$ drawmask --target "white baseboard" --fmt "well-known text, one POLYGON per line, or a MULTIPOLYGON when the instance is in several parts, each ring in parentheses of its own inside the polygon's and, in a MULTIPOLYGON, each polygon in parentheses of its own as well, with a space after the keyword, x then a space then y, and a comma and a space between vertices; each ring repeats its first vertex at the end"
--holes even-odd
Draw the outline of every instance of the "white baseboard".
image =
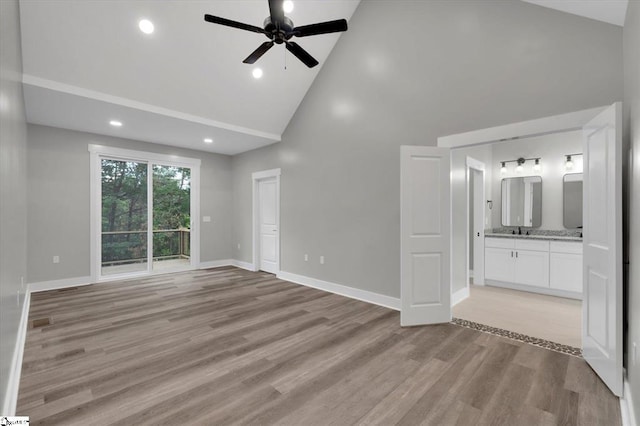
POLYGON ((63 279, 37 282, 28 284, 28 292, 37 292, 60 289, 69 287, 73 287, 87 285, 91 284, 93 282, 91 276, 86 276, 82 277, 78 277, 63 279))
POLYGON ((620 403, 622 422, 622 426, 638 426, 637 419, 635 414, 633 402, 633 397, 631 392, 631 388, 628 382, 625 377, 624 384, 624 398, 620 398, 620 403))
POLYGON ((251 263, 238 260, 233 260, 233 266, 250 271, 256 271, 253 264, 251 263))
POLYGON ((31 294, 28 289, 24 298, 22 312, 17 334, 16 341, 9 374, 9 379, 3 404, 0 412, 2 415, 15 416, 18 396, 22 364, 25 344, 27 331, 31 294))
POLYGON ((198 269, 204 269, 220 267, 226 266, 230 266, 234 264, 234 260, 232 259, 222 259, 224 260, 219 260, 203 262, 200 262, 198 269))
POLYGON ((469 297, 470 295, 469 287, 465 287, 457 291, 452 294, 452 304, 451 302, 452 307, 469 297))
POLYGON ((378 305, 395 310, 399 311, 401 307, 400 299, 364 290, 354 288, 313 278, 283 271, 276 275, 280 279, 337 294, 362 301, 378 305))

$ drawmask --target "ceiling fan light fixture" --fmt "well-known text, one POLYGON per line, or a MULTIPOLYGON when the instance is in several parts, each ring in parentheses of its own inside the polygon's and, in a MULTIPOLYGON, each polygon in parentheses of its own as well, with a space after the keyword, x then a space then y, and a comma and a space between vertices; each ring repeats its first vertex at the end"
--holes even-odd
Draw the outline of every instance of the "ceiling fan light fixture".
POLYGON ((146 19, 141 19, 138 24, 140 31, 141 31, 146 34, 152 34, 154 31, 154 25, 150 20, 146 19))
POLYGON ((285 0, 283 3, 283 11, 286 13, 290 13, 293 11, 294 7, 293 1, 289 0, 285 0))
POLYGON ((255 79, 259 79, 263 76, 263 72, 261 68, 254 68, 252 72, 252 74, 255 79))

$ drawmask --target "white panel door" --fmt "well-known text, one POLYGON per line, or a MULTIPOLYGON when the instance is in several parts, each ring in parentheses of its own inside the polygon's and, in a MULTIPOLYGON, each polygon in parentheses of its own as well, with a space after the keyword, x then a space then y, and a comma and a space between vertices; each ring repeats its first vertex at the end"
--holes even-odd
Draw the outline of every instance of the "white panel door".
POLYGON ((277 199, 277 182, 276 178, 271 178, 258 181, 259 193, 259 216, 260 238, 260 250, 259 269, 271 273, 277 273, 278 255, 278 242, 279 234, 278 230, 277 213, 278 206, 277 199))
POLYGON ((450 224, 451 220, 450 201, 450 152, 448 148, 412 146, 401 146, 401 325, 405 326, 449 322, 451 318, 451 303, 450 224))
POLYGON ((584 175, 583 220, 584 226, 583 251, 583 357, 616 395, 621 396, 623 391, 622 352, 622 210, 621 111, 621 103, 616 103, 598 115, 583 128, 584 175))

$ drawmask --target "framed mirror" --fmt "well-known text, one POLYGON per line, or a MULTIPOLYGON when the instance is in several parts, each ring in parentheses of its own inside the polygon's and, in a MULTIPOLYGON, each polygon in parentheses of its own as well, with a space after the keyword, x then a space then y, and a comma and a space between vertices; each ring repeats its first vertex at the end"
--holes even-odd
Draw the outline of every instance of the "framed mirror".
POLYGON ((542 195, 542 180, 540 176, 530 176, 526 177, 505 178, 501 182, 502 219, 501 220, 503 226, 541 227, 542 195))
POLYGON ((568 229, 575 229, 582 228, 583 224, 583 173, 564 174, 563 181, 563 226, 568 229))

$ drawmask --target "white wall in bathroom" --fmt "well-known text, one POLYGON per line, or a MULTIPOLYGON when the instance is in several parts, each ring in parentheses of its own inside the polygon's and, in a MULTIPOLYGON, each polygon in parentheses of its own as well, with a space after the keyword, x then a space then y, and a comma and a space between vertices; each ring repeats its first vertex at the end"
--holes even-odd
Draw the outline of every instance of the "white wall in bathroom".
POLYGON ((492 221, 493 227, 501 227, 501 180, 505 178, 523 176, 532 176, 536 175, 542 177, 542 223, 539 229, 548 230, 561 230, 565 229, 563 225, 563 178, 566 173, 582 173, 582 156, 577 156, 572 158, 575 167, 570 171, 565 169, 565 154, 582 153, 582 130, 574 131, 491 144, 493 163, 490 167, 492 168, 492 194, 493 198, 492 221), (515 160, 520 157, 529 158, 540 157, 541 171, 535 173, 532 169, 534 161, 526 161, 523 173, 517 173, 515 169, 516 163, 507 163, 508 173, 500 174, 500 161, 515 160))

